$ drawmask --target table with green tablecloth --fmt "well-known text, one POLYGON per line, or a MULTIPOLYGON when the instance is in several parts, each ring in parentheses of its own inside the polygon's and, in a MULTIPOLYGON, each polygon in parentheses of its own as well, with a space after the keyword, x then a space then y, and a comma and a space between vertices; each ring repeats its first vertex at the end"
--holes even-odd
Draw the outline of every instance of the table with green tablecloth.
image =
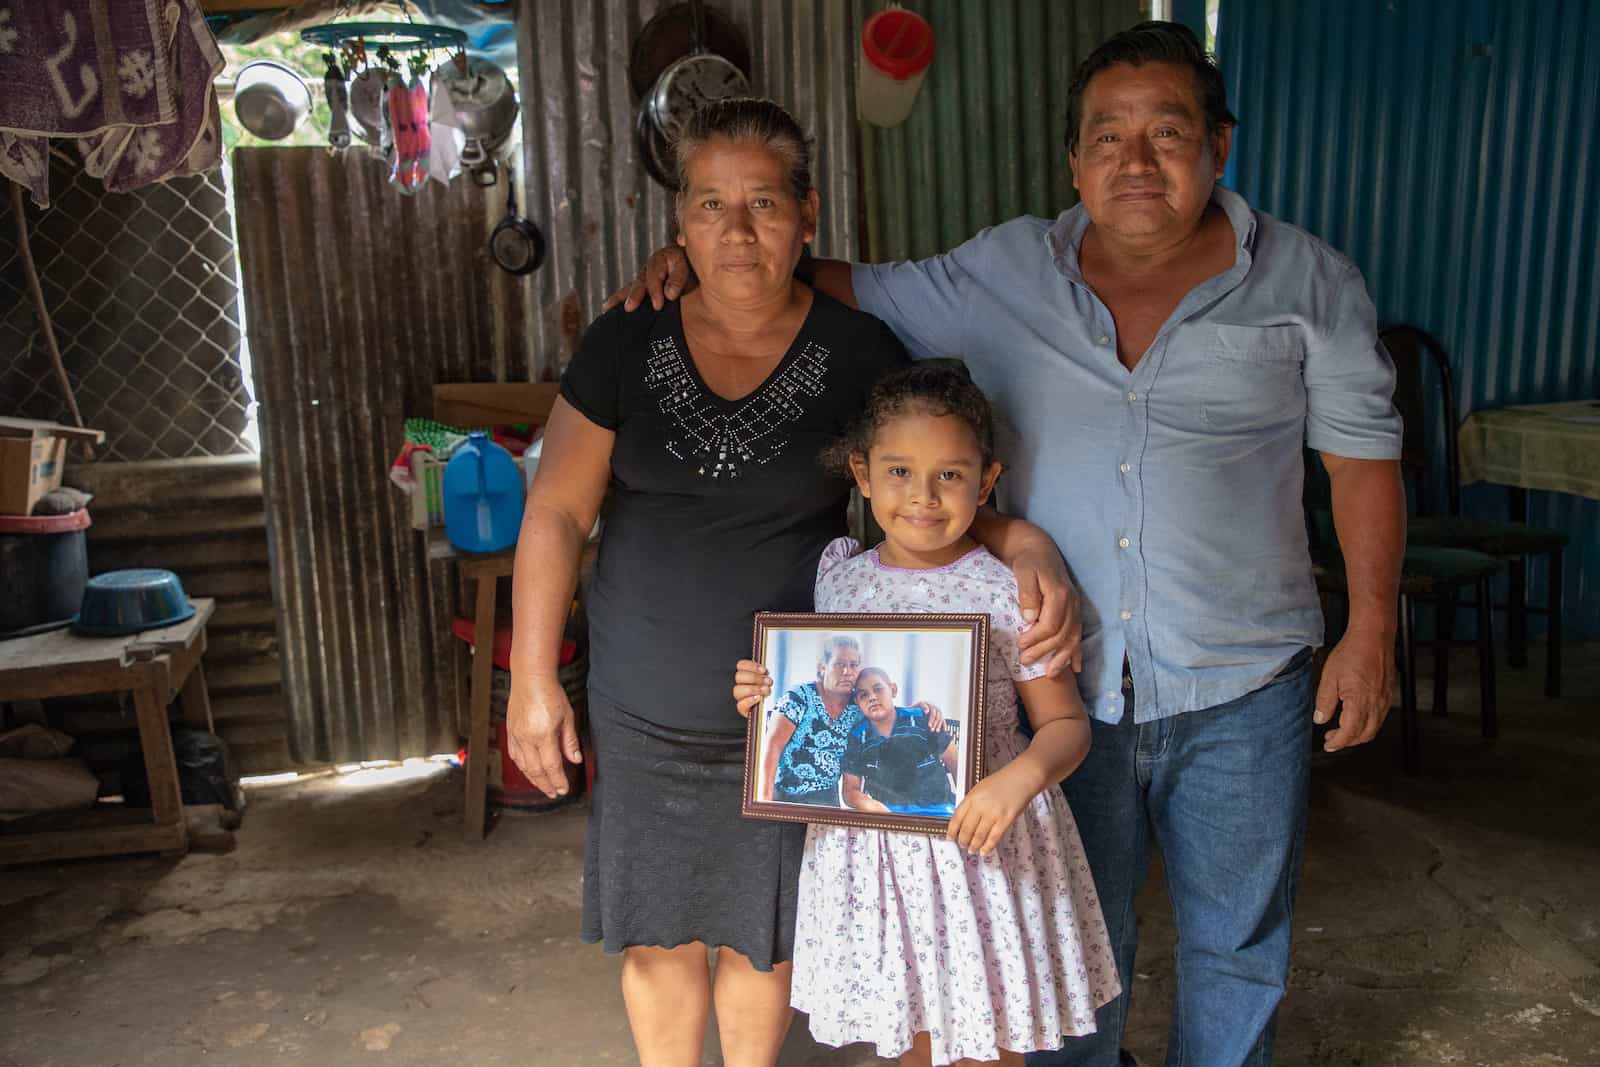
MULTIPOLYGON (((1487 482, 1507 486, 1510 520, 1521 525, 1527 522, 1527 491, 1531 489, 1565 493, 1600 500, 1600 400, 1581 400, 1476 411, 1466 419, 1459 430, 1458 449, 1461 483, 1487 482)), ((1514 667, 1525 664, 1523 612, 1514 610, 1510 616, 1510 662, 1514 667)), ((1551 642, 1548 694, 1559 694, 1559 639, 1551 642)), ((1512 603, 1523 603, 1523 574, 1520 562, 1512 570, 1509 598, 1512 603)), ((1549 610, 1559 615, 1559 587, 1553 570, 1549 610)))
POLYGON ((1600 399, 1491 409, 1472 413, 1461 426, 1459 437, 1460 477, 1463 484, 1481 481, 1505 485, 1511 490, 1512 519, 1526 521, 1525 490, 1536 489, 1567 493, 1600 500, 1600 399))

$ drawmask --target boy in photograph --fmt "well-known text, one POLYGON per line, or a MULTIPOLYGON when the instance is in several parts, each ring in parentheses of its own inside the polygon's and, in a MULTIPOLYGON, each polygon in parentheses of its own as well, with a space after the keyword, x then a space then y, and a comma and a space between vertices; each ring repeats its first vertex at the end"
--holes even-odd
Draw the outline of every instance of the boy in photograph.
POLYGON ((958 751, 953 730, 931 730, 927 716, 917 709, 896 707, 898 688, 882 668, 866 667, 857 674, 855 699, 864 719, 851 731, 841 763, 841 794, 846 805, 853 809, 883 814, 952 815, 956 802, 950 779, 957 767, 958 751))

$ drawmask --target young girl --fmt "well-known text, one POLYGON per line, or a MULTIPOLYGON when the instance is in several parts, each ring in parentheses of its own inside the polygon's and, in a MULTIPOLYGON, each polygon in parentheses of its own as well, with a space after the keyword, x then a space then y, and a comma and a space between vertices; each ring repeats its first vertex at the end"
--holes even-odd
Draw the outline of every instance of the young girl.
MULTIPOLYGON (((1074 682, 1046 677, 1043 666, 1022 666, 1015 641, 1022 624, 1014 577, 967 534, 1001 469, 993 455, 993 419, 986 399, 961 369, 923 364, 893 373, 876 386, 858 427, 832 458, 845 458, 886 539, 865 554, 849 539, 836 540, 822 553, 815 593, 816 609, 823 612, 988 613, 991 620, 985 731, 988 773, 958 805, 946 838, 815 824, 808 832, 800 881, 791 1003, 809 1015, 813 1037, 831 1046, 866 1040, 903 1064, 1022 1063, 1021 1053, 1060 1048, 1066 1037, 1094 1032, 1094 1011, 1121 990, 1080 838, 1058 784, 1078 766, 1089 748, 1089 726, 1074 682), (1017 698, 1020 691, 1034 734, 1030 742, 1018 731, 1017 698)), ((763 667, 747 659, 738 665, 734 694, 745 715, 772 689, 763 667)))

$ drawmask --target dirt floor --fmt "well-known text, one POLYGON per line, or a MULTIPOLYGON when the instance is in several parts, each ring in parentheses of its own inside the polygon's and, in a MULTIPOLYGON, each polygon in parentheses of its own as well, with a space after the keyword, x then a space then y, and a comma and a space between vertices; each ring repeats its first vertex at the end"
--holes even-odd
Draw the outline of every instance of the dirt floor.
MULTIPOLYGON (((579 1065, 635 1062, 620 1001, 617 960, 576 940, 584 811, 504 818, 483 844, 462 840, 460 771, 423 763, 255 788, 235 852, 62 864, 0 871, 0 1065, 7 1067, 234 1064, 579 1065)), ((1567 698, 1551 703, 1538 693, 1539 670, 1502 671, 1502 738, 1486 744, 1477 735, 1474 681, 1464 662, 1452 685, 1453 716, 1423 719, 1424 776, 1399 775, 1397 721, 1367 750, 1317 760, 1308 859, 1297 918, 1292 985, 1280 1019, 1279 1064, 1600 1065, 1600 644, 1570 649, 1567 698)), ((1158 873, 1141 901, 1142 940, 1128 1046, 1149 1066, 1164 1054, 1173 933, 1158 873)), ((879 1064, 860 1048, 832 1051, 812 1045, 799 1019, 781 1062, 789 1067, 879 1064)), ((706 1064, 721 1063, 708 1036, 706 1064)))

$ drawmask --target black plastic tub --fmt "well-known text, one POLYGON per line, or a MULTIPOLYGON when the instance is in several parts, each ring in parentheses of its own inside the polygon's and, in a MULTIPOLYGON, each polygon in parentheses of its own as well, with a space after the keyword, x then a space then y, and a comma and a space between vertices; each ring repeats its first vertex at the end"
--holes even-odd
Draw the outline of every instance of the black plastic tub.
POLYGON ((0 640, 66 625, 79 610, 88 576, 85 530, 91 525, 87 508, 57 516, 0 516, 0 640))

